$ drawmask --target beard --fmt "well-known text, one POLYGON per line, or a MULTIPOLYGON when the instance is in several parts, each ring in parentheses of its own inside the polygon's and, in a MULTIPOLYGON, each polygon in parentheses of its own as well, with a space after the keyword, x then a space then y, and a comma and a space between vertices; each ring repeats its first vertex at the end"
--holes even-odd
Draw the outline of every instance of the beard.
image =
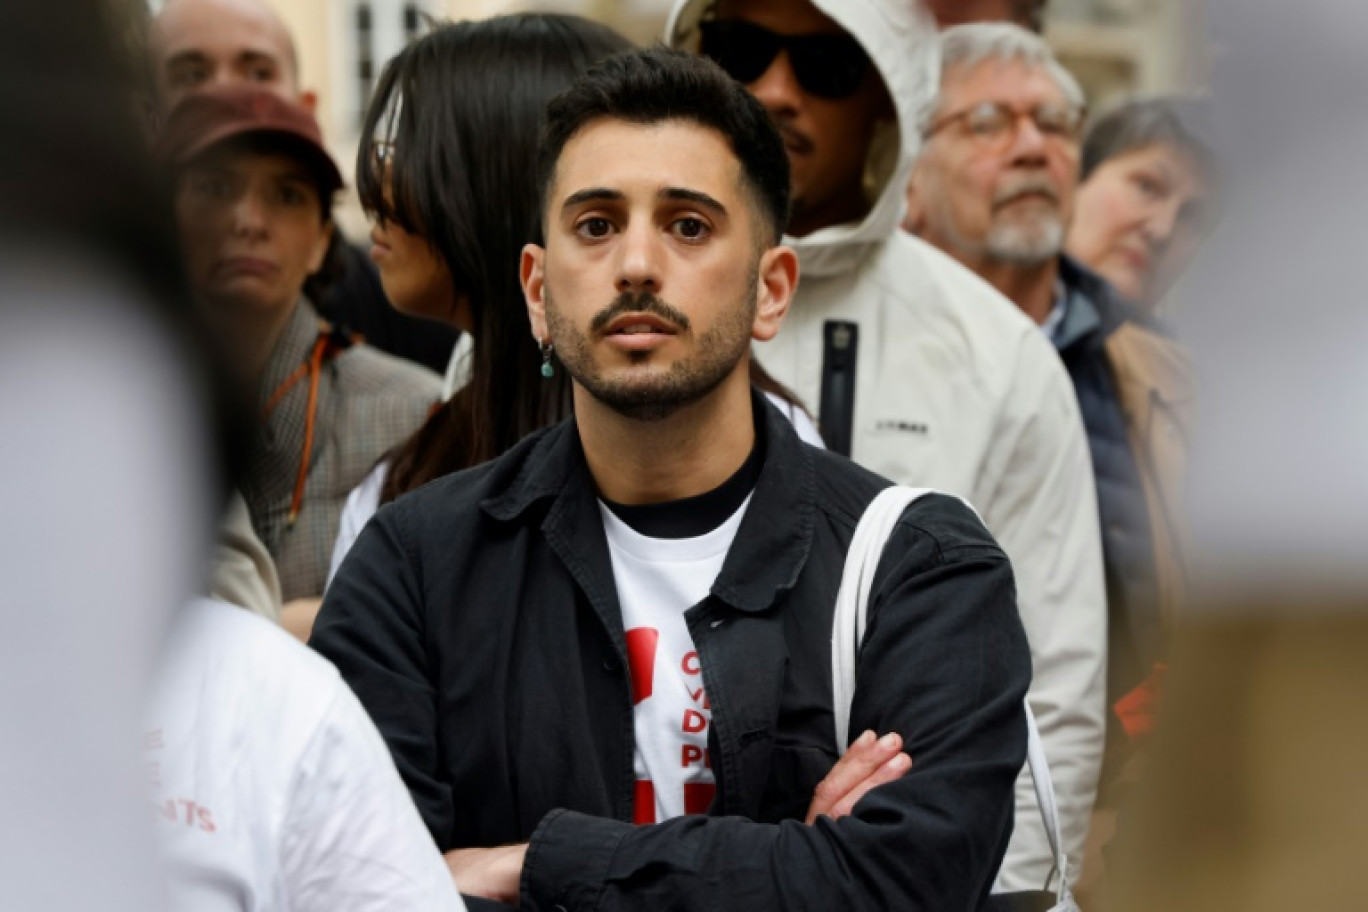
MULTIPOLYGON (((605 376, 593 356, 589 337, 556 308, 550 288, 545 290, 545 310, 549 333, 558 356, 569 375, 595 399, 622 416, 637 421, 659 422, 712 393, 732 374, 749 350, 751 333, 756 310, 755 290, 759 268, 754 268, 742 298, 726 311, 717 324, 697 338, 694 353, 659 370, 629 369, 626 376, 605 376)), ((590 324, 590 333, 597 334, 615 318, 625 313, 649 313, 671 323, 681 337, 692 333, 690 320, 684 313, 649 292, 623 293, 594 317, 590 324)), ((645 365, 656 353, 641 352, 628 355, 633 365, 645 365)))
POLYGON ((1026 175, 1001 188, 993 200, 995 210, 1028 193, 1039 194, 1054 204, 1048 209, 1039 204, 1031 206, 1024 212, 1009 208, 995 213, 984 243, 985 252, 993 260, 1017 266, 1034 267, 1058 256, 1062 250, 1065 238, 1065 230, 1057 187, 1044 176, 1026 175))
POLYGON ((1063 222, 1057 213, 1036 214, 1030 218, 1008 221, 995 221, 985 239, 985 250, 993 260, 1018 266, 1037 266, 1058 256, 1062 249, 1065 236, 1063 222))

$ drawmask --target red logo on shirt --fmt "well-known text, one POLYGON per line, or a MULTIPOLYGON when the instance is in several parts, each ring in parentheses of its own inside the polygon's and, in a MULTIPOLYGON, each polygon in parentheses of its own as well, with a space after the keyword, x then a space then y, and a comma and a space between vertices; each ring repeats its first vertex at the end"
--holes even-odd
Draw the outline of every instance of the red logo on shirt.
POLYGON ((655 663, 659 633, 655 628, 636 628, 625 632, 633 692, 634 706, 649 698, 653 691, 655 663))

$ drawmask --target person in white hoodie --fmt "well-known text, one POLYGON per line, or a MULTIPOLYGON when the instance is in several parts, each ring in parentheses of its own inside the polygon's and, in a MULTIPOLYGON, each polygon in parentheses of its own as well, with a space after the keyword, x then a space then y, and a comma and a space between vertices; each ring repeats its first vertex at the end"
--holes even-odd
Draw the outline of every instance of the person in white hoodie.
MULTIPOLYGON (((766 370, 815 408, 826 444, 887 478, 957 494, 972 502, 1013 562, 1020 611, 1032 650, 1034 678, 1029 695, 1051 764, 1071 870, 1077 872, 1096 788, 1105 730, 1106 608, 1098 518, 1087 443, 1072 385, 1048 341, 1009 301, 951 258, 899 230, 905 186, 921 144, 921 118, 937 94, 939 63, 935 20, 913 0, 676 0, 666 28, 666 43, 713 57, 763 103, 781 130, 792 165, 795 201, 785 243, 797 250, 803 278, 783 333, 756 348, 766 370)), ((1018 784, 1016 826, 997 886, 1005 890, 1038 889, 1050 878, 1052 863, 1027 773, 1018 784)))

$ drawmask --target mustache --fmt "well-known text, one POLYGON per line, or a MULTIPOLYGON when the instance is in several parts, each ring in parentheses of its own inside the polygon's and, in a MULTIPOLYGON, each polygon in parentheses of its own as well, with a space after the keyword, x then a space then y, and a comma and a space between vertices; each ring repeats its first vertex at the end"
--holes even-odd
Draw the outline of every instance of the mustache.
POLYGON ((792 116, 771 113, 770 121, 780 135, 786 147, 791 147, 797 154, 806 154, 812 152, 814 144, 812 139, 792 125, 792 116))
POLYGON ((611 303, 595 315, 590 324, 591 331, 600 332, 615 319, 623 314, 634 313, 650 314, 673 324, 682 331, 690 330, 690 320, 685 314, 648 291, 643 291, 636 294, 624 291, 611 303))
POLYGON ((1057 203, 1059 202, 1059 190, 1049 178, 1038 175, 1027 175, 1007 181, 995 193, 992 200, 992 206, 998 207, 1026 194, 1040 194, 1057 203))

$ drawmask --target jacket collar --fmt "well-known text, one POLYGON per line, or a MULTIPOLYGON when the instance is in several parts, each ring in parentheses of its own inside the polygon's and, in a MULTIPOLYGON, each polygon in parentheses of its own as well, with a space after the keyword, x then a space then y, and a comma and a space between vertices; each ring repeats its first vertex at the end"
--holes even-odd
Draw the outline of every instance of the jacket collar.
POLYGON ((263 371, 261 385, 258 395, 260 407, 266 403, 280 384, 296 370, 308 357, 321 331, 322 323, 318 314, 306 298, 301 296, 275 345, 263 371))
POLYGON ((1067 255, 1061 255, 1059 275, 1066 289, 1067 313, 1057 336, 1056 348, 1063 351, 1088 338, 1104 339, 1125 323, 1135 324, 1160 336, 1168 335, 1157 320, 1122 297, 1107 280, 1067 255))
MULTIPOLYGON (((795 584, 812 548, 816 513, 815 470, 812 458, 786 418, 759 393, 752 389, 752 408, 759 412, 766 439, 765 461, 742 523, 712 589, 712 594, 736 609, 748 612, 763 612, 795 584)), ((603 563, 598 569, 611 580, 596 490, 573 418, 533 440, 511 481, 480 504, 493 519, 513 523, 539 502, 551 502, 542 526, 544 531, 587 533, 555 536, 573 550, 572 562, 603 563)))

